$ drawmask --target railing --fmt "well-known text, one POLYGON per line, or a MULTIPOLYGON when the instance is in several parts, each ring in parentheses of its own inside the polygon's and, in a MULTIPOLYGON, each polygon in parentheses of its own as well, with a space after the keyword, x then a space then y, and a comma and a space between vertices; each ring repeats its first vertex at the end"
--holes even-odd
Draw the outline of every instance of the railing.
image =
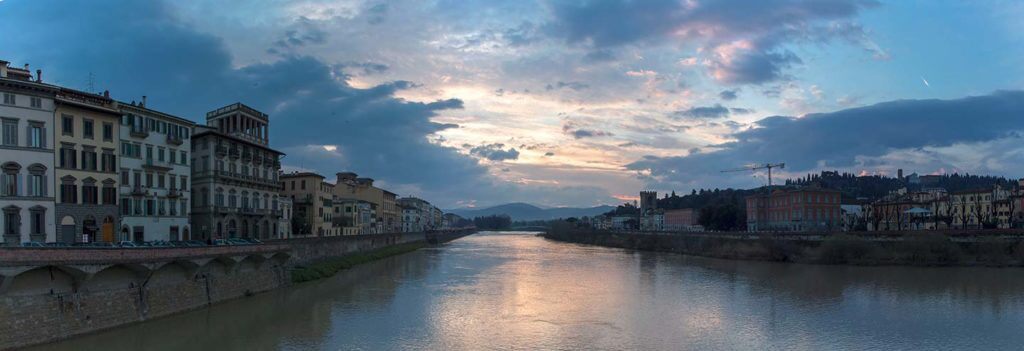
POLYGON ((174 169, 169 165, 163 162, 152 159, 148 157, 143 165, 143 168, 148 168, 160 170, 169 170, 174 169))
POLYGON ((175 188, 170 188, 167 193, 166 197, 169 198, 177 198, 181 196, 182 195, 181 191, 175 188))
POLYGON ((134 196, 144 196, 148 195, 148 190, 145 189, 138 185, 136 185, 132 188, 131 195, 134 196))
POLYGON ((183 141, 181 137, 180 136, 168 134, 166 138, 166 142, 169 144, 176 145, 182 145, 183 141))
POLYGON ((148 130, 144 129, 145 128, 141 129, 131 128, 130 132, 130 136, 140 138, 147 138, 149 134, 148 130))

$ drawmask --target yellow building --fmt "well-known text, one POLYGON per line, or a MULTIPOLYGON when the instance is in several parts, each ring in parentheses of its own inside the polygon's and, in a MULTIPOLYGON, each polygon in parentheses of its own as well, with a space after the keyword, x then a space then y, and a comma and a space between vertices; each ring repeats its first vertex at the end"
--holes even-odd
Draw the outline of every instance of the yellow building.
POLYGON ((396 198, 396 194, 380 188, 374 187, 372 178, 358 178, 356 173, 348 172, 339 172, 337 176, 337 181, 334 188, 334 194, 340 199, 350 199, 366 201, 374 205, 377 213, 375 221, 371 226, 374 233, 393 233, 401 231, 401 225, 396 198))
POLYGON ((334 236, 342 234, 342 229, 334 228, 333 221, 334 214, 333 201, 334 184, 324 182, 325 176, 310 172, 298 172, 285 174, 280 177, 283 188, 281 195, 293 200, 293 211, 292 228, 294 237, 313 236, 334 236))
POLYGON ((86 242, 100 241, 111 242, 115 240, 114 231, 118 222, 118 162, 116 154, 119 143, 119 123, 121 115, 109 94, 99 95, 63 88, 56 95, 54 139, 56 151, 55 183, 58 190, 55 209, 58 231, 57 242, 86 242))

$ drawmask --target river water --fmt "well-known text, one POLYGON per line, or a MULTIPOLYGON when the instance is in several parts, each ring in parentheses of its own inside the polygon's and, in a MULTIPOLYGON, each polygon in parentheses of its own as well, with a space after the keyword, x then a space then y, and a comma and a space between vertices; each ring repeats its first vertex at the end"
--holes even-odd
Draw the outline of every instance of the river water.
POLYGON ((1024 269, 970 268, 853 267, 733 261, 585 246, 549 241, 529 233, 479 233, 450 243, 355 267, 332 278, 232 301, 209 308, 44 346, 37 350, 629 350, 727 350, 954 349, 958 350, 1021 349, 1024 345, 1024 269))

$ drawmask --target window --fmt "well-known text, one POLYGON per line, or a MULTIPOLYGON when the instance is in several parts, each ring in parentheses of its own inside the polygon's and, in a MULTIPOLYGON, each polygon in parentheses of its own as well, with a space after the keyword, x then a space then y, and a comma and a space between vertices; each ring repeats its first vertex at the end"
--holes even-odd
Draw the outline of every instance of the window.
POLYGON ((94 124, 92 120, 84 119, 83 120, 83 138, 90 139, 94 139, 94 124))
POLYGON ((147 161, 152 161, 153 157, 153 146, 151 145, 146 145, 146 157, 147 161))
POLYGON ((4 92, 3 97, 4 104, 11 105, 15 105, 16 103, 16 99, 14 94, 9 93, 5 93, 4 92))
POLYGON ((4 214, 4 235, 20 235, 20 208, 12 206, 3 208, 4 214))
POLYGON ((40 206, 29 208, 30 214, 30 234, 44 234, 45 215, 45 208, 40 206))
POLYGON ((146 202, 146 215, 154 215, 155 213, 155 201, 152 199, 147 199, 146 202))
POLYGON ((94 183, 91 184, 87 183, 82 185, 82 204, 98 204, 98 189, 94 183))
POLYGON ((177 152, 176 154, 175 150, 171 149, 170 151, 169 149, 169 163, 174 164, 178 163, 177 162, 177 157, 176 159, 177 152))
POLYGON ((109 152, 105 152, 102 156, 102 166, 101 171, 111 173, 116 172, 116 164, 117 166, 115 155, 109 152))
MULTIPOLYGON (((180 156, 181 164, 185 165, 187 163, 185 163, 187 159, 187 155, 186 151, 180 151, 180 156)), ((172 156, 172 163, 173 161, 173 154, 172 156)))
POLYGON ((28 195, 35 197, 46 197, 46 188, 45 175, 39 174, 30 174, 28 180, 28 195))
POLYGON ((105 122, 104 124, 103 122, 103 140, 109 142, 113 141, 113 125, 114 124, 105 122))
POLYGON ((73 136, 73 117, 69 115, 62 115, 62 134, 64 135, 73 136))
POLYGON ((142 184, 141 177, 142 176, 141 172, 137 171, 133 172, 133 180, 134 180, 132 184, 136 187, 141 188, 142 184))
POLYGON ((97 171, 96 152, 94 151, 81 150, 81 156, 82 162, 81 164, 82 170, 97 171))
POLYGON ((188 191, 187 181, 187 177, 185 176, 181 176, 180 181, 180 189, 183 191, 188 191))
POLYGON ((103 190, 102 203, 106 205, 116 205, 117 193, 117 189, 112 186, 108 186, 104 185, 103 190))
POLYGON ((153 174, 151 173, 146 173, 146 187, 152 188, 153 186, 153 174))
POLYGON ((33 108, 42 108, 41 98, 37 97, 30 97, 30 106, 33 108))
POLYGON ((120 173, 121 173, 121 177, 120 181, 122 185, 127 186, 130 184, 130 178, 129 171, 124 169, 122 169, 120 173))
POLYGON ((71 181, 65 181, 65 183, 61 185, 61 203, 73 204, 77 203, 77 186, 71 181))
POLYGON ((164 199, 158 199, 158 215, 162 216, 166 214, 165 210, 165 206, 166 202, 164 199))
POLYGON ((157 174, 158 187, 161 188, 165 188, 165 176, 162 174, 157 174))
POLYGON ((301 183, 301 189, 304 190, 306 189, 306 184, 305 180, 302 180, 301 183))
POLYGON ((37 148, 46 148, 45 137, 45 128, 43 124, 37 123, 30 123, 28 131, 28 147, 37 148))
POLYGON ((158 157, 158 161, 163 162, 165 161, 165 149, 163 148, 158 148, 158 152, 157 153, 158 157))
POLYGON ((18 196, 18 187, 17 180, 18 176, 17 171, 11 172, 5 169, 0 179, 0 196, 18 196))
POLYGON ((121 213, 123 216, 127 216, 132 214, 131 198, 123 198, 125 197, 121 198, 121 213))
POLYGON ((18 136, 17 129, 18 121, 14 119, 10 119, 4 118, 2 122, 2 141, 3 145, 8 146, 18 146, 18 136))

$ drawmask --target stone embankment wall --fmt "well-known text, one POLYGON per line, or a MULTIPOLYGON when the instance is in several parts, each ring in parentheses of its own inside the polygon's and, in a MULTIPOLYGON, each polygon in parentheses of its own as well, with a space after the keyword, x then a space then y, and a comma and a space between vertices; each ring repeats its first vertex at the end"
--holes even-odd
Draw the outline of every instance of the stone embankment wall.
POLYGON ((871 234, 827 233, 673 233, 613 232, 564 227, 550 229, 543 236, 549 239, 566 242, 649 251, 659 251, 718 258, 825 264, 876 265, 958 266, 1024 266, 1024 233, 1017 231, 980 231, 914 232, 871 234))
POLYGON ((472 231, 409 233, 312 238, 270 241, 262 245, 185 248, 97 249, 0 248, 0 331, 0 350, 39 344, 200 308, 219 302, 291 285, 290 271, 293 267, 344 256, 376 250, 395 245, 420 242, 445 242, 472 233, 472 231))

